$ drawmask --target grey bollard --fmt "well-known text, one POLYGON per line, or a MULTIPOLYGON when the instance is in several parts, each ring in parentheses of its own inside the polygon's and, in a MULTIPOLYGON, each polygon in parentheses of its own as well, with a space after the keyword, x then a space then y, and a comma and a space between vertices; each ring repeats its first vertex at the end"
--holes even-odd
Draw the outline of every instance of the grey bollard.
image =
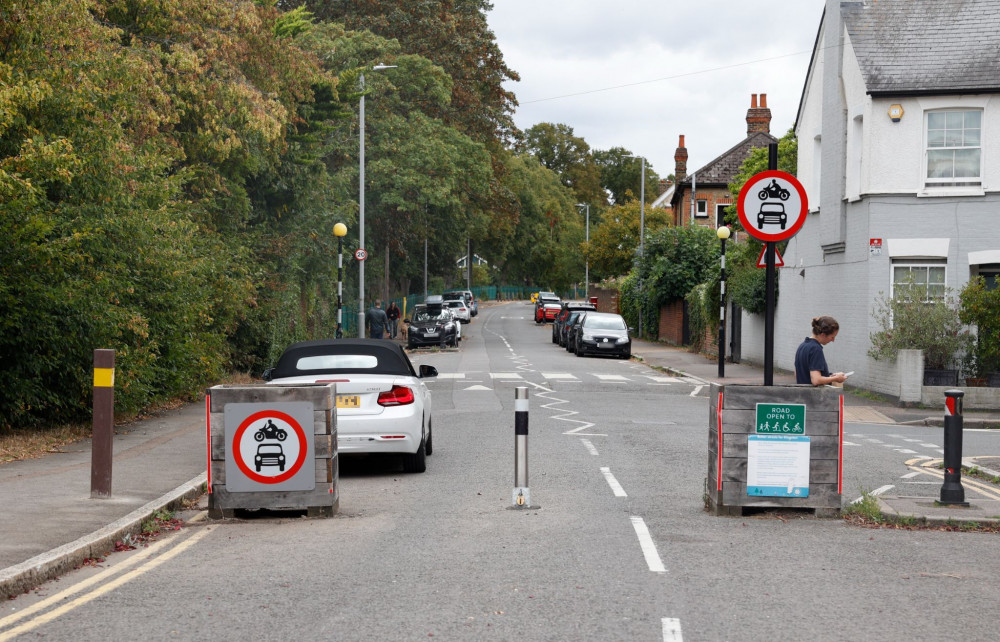
POLYGON ((515 448, 514 452, 515 464, 515 485, 512 495, 512 508, 527 508, 531 506, 528 482, 528 416, 529 404, 527 387, 516 387, 515 392, 515 448))
POLYGON ((962 447, 963 430, 962 399, 965 393, 961 390, 953 389, 945 392, 946 400, 946 410, 944 422, 944 482, 941 487, 939 504, 947 505, 968 506, 968 502, 965 501, 964 488, 961 483, 962 447))

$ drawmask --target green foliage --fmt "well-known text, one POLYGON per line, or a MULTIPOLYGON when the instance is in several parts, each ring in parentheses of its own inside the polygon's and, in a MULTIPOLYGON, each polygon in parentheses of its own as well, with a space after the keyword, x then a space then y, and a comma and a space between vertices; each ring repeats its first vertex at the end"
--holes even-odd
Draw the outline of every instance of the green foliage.
POLYGON ((894 360, 900 349, 923 349, 925 366, 930 369, 947 369, 952 365, 958 355, 968 349, 969 335, 963 329, 955 302, 947 297, 930 301, 924 299, 926 288, 915 285, 911 282, 896 283, 895 296, 890 298, 882 292, 876 300, 876 308, 873 315, 879 330, 870 335, 871 346, 867 354, 877 360, 894 360))
MULTIPOLYGON (((590 262, 592 280, 627 274, 633 267, 638 252, 641 214, 639 199, 627 198, 626 203, 609 207, 602 213, 600 223, 595 226, 592 215, 590 242, 587 252, 590 262)), ((665 210, 657 208, 645 208, 645 230, 647 238, 669 225, 669 218, 665 210)))
MULTIPOLYGON (((611 203, 623 204, 629 197, 629 191, 633 196, 641 193, 640 187, 642 180, 642 167, 641 160, 635 157, 631 151, 622 147, 614 147, 608 150, 597 150, 593 152, 593 158, 600 171, 601 186, 611 193, 611 203)), ((656 199, 660 178, 648 162, 645 169, 646 177, 645 194, 646 202, 650 203, 656 199)))
POLYGON ((976 276, 969 281, 959 294, 959 317, 962 323, 976 326, 976 334, 968 354, 971 367, 966 370, 965 375, 983 377, 988 372, 1000 371, 1000 288, 989 289, 982 276, 976 276))
POLYGON ((713 298, 711 294, 711 289, 707 283, 703 283, 692 288, 685 298, 688 305, 688 324, 691 340, 691 347, 698 352, 704 347, 704 340, 707 328, 711 327, 712 323, 718 324, 717 301, 713 304, 709 299, 713 298))
POLYGON ((702 226, 666 226, 650 234, 645 245, 645 259, 641 265, 647 288, 652 291, 653 303, 658 306, 684 297, 696 286, 719 272, 720 265, 719 260, 720 243, 713 229, 702 226))
POLYGON ((583 138, 575 135, 572 128, 564 124, 540 123, 525 131, 523 150, 537 158, 542 165, 556 173, 563 185, 571 189, 577 202, 590 202, 595 203, 602 202, 601 173, 591 154, 589 146, 583 138))

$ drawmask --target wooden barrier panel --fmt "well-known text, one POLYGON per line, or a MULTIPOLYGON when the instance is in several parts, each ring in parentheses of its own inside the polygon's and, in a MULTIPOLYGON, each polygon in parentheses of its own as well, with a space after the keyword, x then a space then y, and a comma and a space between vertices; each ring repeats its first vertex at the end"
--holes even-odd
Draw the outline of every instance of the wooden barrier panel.
MULTIPOLYGON (((335 384, 302 384, 293 386, 263 384, 242 386, 217 386, 208 390, 208 436, 207 443, 209 463, 209 515, 213 518, 232 517, 236 509, 306 510, 309 516, 333 516, 339 509, 339 470, 338 465, 335 397, 335 384), (263 416, 273 408, 275 416, 286 416, 282 409, 312 407, 312 424, 301 421, 301 428, 310 448, 305 454, 300 472, 295 473, 298 487, 305 485, 307 489, 288 490, 278 481, 272 487, 265 483, 255 487, 253 481, 247 481, 239 466, 233 463, 233 426, 229 426, 230 435, 227 439, 226 405, 243 404, 232 408, 248 408, 263 416), (237 480, 243 488, 248 485, 255 490, 236 490, 232 486, 237 480), (227 466, 235 478, 227 487, 227 466)), ((290 469, 288 473, 269 478, 255 475, 260 481, 282 480, 296 471, 290 469)), ((285 434, 267 442, 280 446, 287 439, 296 439, 285 434)), ((258 420, 248 430, 253 430, 266 421, 258 420)), ((283 474, 287 464, 282 460, 281 469, 283 474)), ((254 474, 251 467, 246 474, 254 474)), ((243 423, 251 422, 252 416, 243 423)))
MULTIPOLYGON (((819 387, 795 385, 776 386, 724 385, 712 384, 710 396, 708 446, 707 506, 715 515, 743 515, 745 508, 809 508, 818 516, 837 516, 841 511, 843 422, 842 389, 828 386, 819 387), (767 443, 808 442, 807 496, 777 496, 754 494, 748 491, 748 472, 751 456, 750 439, 757 444, 761 439, 767 443), (770 408, 792 409, 792 417, 800 411, 804 420, 802 426, 783 424, 787 434, 764 433, 758 422, 758 403, 765 413, 770 408)), ((754 485, 755 492, 760 493, 759 487, 754 485)))

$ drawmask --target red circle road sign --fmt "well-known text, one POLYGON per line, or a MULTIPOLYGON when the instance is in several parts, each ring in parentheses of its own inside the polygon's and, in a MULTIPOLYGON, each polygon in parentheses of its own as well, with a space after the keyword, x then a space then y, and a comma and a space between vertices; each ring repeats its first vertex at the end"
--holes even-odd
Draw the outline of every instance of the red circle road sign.
POLYGON ((767 242, 784 240, 792 237, 798 232, 804 223, 808 208, 807 196, 804 188, 794 176, 780 170, 768 170, 755 175, 748 180, 741 190, 737 202, 739 219, 747 233, 758 240, 767 242))
POLYGON ((367 257, 367 252, 364 248, 360 248, 355 251, 354 255, 356 259, 360 261, 364 261, 367 257))
MULTIPOLYGON (((232 451, 235 455, 235 462, 246 477, 256 482, 266 484, 278 484, 293 478, 304 464, 308 455, 306 446, 307 442, 305 433, 299 422, 286 413, 276 410, 264 410, 252 414, 242 421, 236 431, 232 441, 232 451), (264 439, 253 439, 248 435, 245 439, 245 434, 252 425, 263 420, 274 420, 278 422, 276 429, 286 425, 291 431, 286 431, 286 437, 277 437, 280 442, 284 442, 286 438, 290 438, 289 444, 257 444, 255 453, 255 443, 264 439), (250 466, 259 451, 260 446, 271 446, 282 454, 280 474, 266 475, 254 471, 250 466), (292 456, 293 462, 288 468, 284 467, 284 453, 287 449, 292 456)), ((262 472, 262 466, 255 466, 257 470, 262 472)))

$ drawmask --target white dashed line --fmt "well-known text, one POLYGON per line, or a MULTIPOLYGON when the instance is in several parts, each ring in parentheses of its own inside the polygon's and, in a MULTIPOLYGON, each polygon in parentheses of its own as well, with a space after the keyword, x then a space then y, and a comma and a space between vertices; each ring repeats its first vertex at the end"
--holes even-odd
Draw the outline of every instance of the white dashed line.
POLYGON ((662 618, 662 634, 664 642, 683 642, 680 620, 676 618, 662 618))
POLYGON ((589 440, 585 439, 581 439, 581 442, 591 455, 596 456, 600 455, 595 446, 589 440))
POLYGON ((601 467, 601 471, 616 497, 627 497, 627 494, 624 489, 610 471, 609 467, 601 467))
POLYGON ((660 558, 646 524, 642 518, 634 516, 630 518, 633 526, 638 537, 643 554, 650 571, 658 573, 665 573, 666 570, 660 558))
POLYGON ((621 375, 595 374, 592 375, 602 381, 621 382, 627 382, 630 380, 626 377, 621 375))

